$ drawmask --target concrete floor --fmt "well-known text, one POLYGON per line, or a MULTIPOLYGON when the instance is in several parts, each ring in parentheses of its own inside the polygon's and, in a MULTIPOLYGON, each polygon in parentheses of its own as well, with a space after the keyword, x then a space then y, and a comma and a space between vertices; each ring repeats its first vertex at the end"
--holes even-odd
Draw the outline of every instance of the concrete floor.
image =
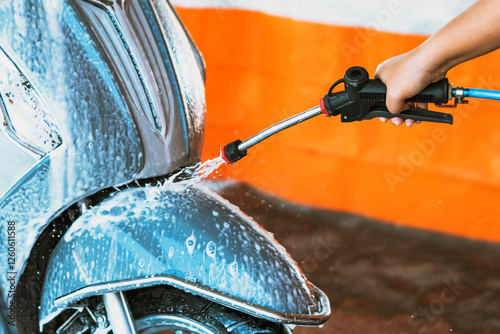
POLYGON ((321 333, 394 333, 398 334, 421 333, 500 333, 500 245, 481 242, 387 224, 352 214, 328 211, 295 205, 270 196, 243 184, 230 184, 218 188, 219 194, 238 206, 274 235, 298 263, 310 280, 327 294, 331 302, 332 316, 322 328, 297 328, 293 331, 298 334, 321 333))

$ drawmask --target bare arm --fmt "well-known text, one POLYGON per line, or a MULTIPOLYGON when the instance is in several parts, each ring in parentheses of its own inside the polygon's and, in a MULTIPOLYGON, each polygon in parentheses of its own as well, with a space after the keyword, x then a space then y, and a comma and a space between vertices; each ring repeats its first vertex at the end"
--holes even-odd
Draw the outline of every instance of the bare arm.
MULTIPOLYGON (((390 112, 398 113, 408 108, 408 104, 403 101, 415 95, 428 85, 445 77, 448 70, 459 64, 492 51, 500 47, 500 0, 478 0, 469 8, 450 22, 419 46, 411 51, 387 60, 378 66, 375 77, 380 78, 387 86, 388 91, 386 104, 390 112)), ((397 117, 393 122, 398 125, 402 124, 403 120, 397 117)), ((410 127, 414 122, 407 119, 406 124, 410 127)))

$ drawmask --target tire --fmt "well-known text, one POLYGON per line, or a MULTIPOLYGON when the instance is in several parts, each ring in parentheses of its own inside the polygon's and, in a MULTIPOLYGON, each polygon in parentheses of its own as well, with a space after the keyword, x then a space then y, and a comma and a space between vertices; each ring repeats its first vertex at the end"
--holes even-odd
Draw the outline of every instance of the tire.
POLYGON ((180 333, 215 334, 286 334, 291 333, 290 329, 283 325, 261 320, 225 307, 202 298, 167 286, 158 286, 150 288, 128 291, 126 295, 138 334, 176 334, 180 333))

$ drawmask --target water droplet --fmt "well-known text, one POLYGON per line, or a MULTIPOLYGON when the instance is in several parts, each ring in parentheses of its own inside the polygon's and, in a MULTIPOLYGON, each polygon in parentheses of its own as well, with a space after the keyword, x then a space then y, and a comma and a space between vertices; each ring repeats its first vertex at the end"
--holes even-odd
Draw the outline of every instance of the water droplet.
POLYGON ((174 254, 175 250, 174 247, 170 247, 168 254, 169 259, 171 259, 174 254))
POLYGON ((206 248, 206 252, 208 256, 214 259, 215 259, 216 250, 217 246, 216 246, 215 242, 211 241, 207 244, 206 248))
POLYGON ((144 267, 145 263, 145 262, 144 258, 141 258, 138 264, 140 268, 144 267))
POLYGON ((230 264, 229 265, 229 273, 233 276, 239 275, 238 274, 238 263, 235 261, 234 261, 230 264))
POLYGON ((219 216, 219 212, 218 212, 215 210, 213 210, 212 213, 214 217, 218 217, 219 216))
POLYGON ((188 252, 191 256, 193 252, 196 244, 196 237, 194 235, 194 231, 193 231, 191 236, 186 239, 186 244, 188 251, 188 252))

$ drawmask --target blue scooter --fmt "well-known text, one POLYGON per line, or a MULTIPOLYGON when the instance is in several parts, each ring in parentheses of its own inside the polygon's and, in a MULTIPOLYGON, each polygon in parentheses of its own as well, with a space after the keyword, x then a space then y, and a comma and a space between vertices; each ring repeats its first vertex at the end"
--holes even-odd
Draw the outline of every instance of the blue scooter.
POLYGON ((0 292, 1 298, 0 328, 3 333, 95 333, 290 333, 293 325, 317 326, 325 322, 331 313, 326 295, 308 281, 293 260, 272 236, 239 210, 200 184, 181 185, 179 170, 199 164, 203 142, 205 110, 204 93, 204 63, 197 49, 167 0, 18 0, 0 2, 0 108, 3 118, 0 136, 2 159, 0 166, 0 292), (175 181, 164 181, 174 175, 175 181))

